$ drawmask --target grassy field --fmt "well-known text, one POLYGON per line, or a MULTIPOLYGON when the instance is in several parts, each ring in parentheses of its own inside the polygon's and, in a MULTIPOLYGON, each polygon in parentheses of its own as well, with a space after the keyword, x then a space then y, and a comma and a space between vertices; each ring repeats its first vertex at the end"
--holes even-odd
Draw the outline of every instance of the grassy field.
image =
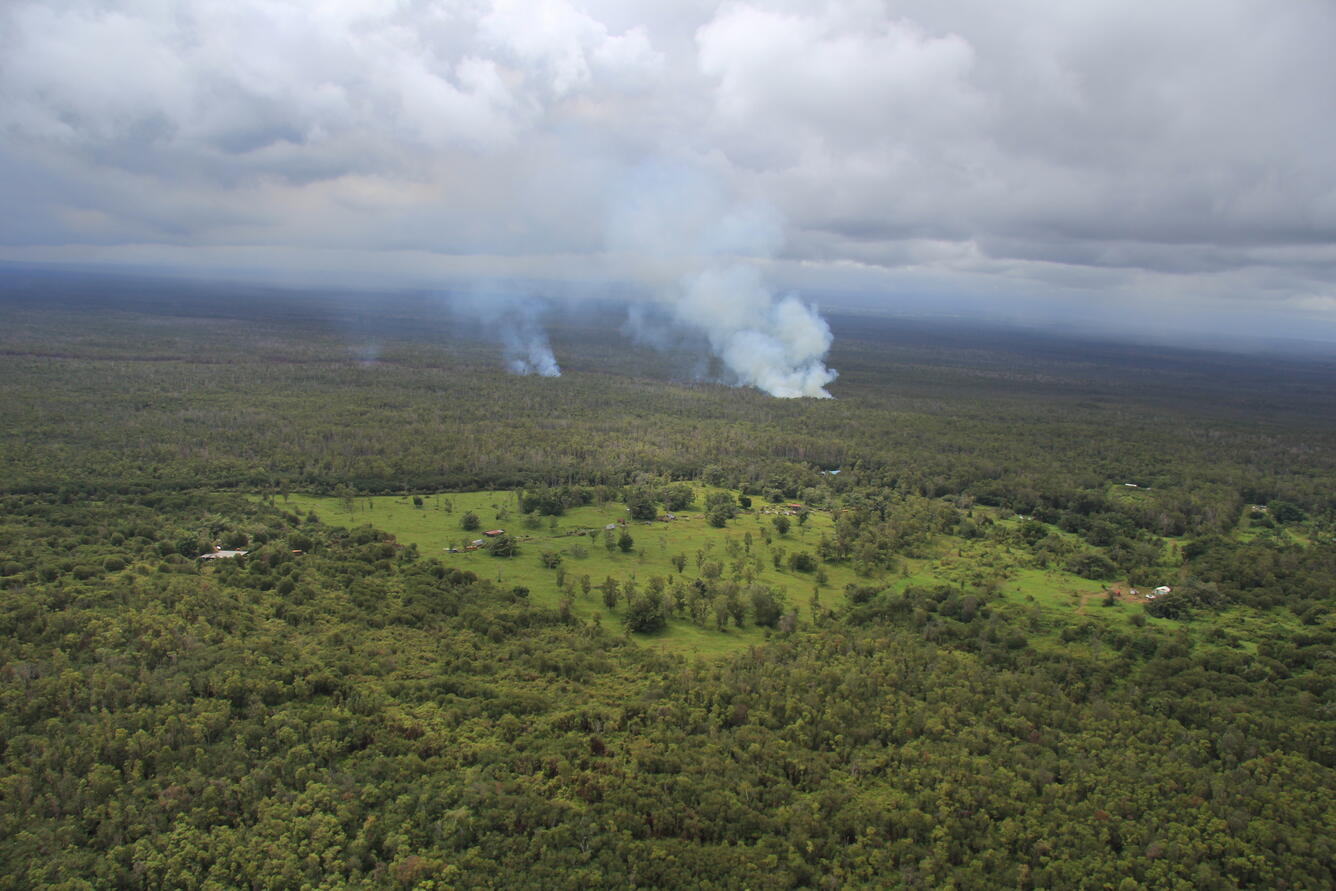
MULTIPOLYGON (((751 511, 743 511, 723 529, 709 527, 699 507, 712 489, 696 485, 697 503, 672 522, 629 522, 624 503, 578 507, 559 517, 539 519, 537 528, 527 528, 512 491, 429 494, 420 508, 407 496, 358 497, 352 500, 294 494, 275 502, 286 510, 314 511, 326 523, 350 527, 368 524, 392 533, 401 544, 416 544, 422 554, 468 570, 497 583, 529 588, 532 602, 555 607, 561 598, 557 570, 543 566, 543 552, 559 552, 567 579, 588 575, 595 586, 610 576, 620 581, 633 580, 642 588, 655 575, 671 582, 679 576, 670 559, 676 554, 685 557, 684 578, 695 579, 699 565, 718 561, 727 576, 738 561, 750 562, 756 581, 784 591, 788 603, 807 616, 814 593, 824 607, 841 603, 846 583, 868 583, 846 565, 825 565, 826 582, 818 588, 817 574, 792 571, 786 565, 787 555, 800 551, 813 552, 821 536, 832 531, 831 515, 813 510, 804 526, 793 520, 789 533, 779 536, 772 523, 780 507, 755 501, 751 511), (464 551, 464 547, 487 530, 500 528, 520 539, 520 554, 508 559, 492 557, 483 551, 464 551), (630 553, 607 547, 606 525, 613 524, 612 538, 619 537, 623 520, 635 543, 630 553), (459 521, 468 510, 478 514, 481 529, 471 533, 463 531, 459 521)), ((677 653, 709 656, 763 641, 764 630, 750 625, 721 632, 673 618, 664 633, 636 636, 636 641, 677 653)), ((583 619, 597 619, 607 627, 620 627, 622 608, 606 609, 596 588, 586 597, 578 593, 572 611, 583 619)))
MULTIPOLYGON (((985 540, 940 536, 925 556, 904 559, 898 571, 868 579, 857 575, 849 564, 822 564, 825 581, 818 585, 818 574, 793 571, 787 567, 787 556, 798 551, 814 552, 819 538, 832 532, 832 515, 812 510, 805 525, 793 522, 787 535, 778 535, 772 521, 784 507, 755 501, 722 529, 709 526, 699 508, 713 489, 697 485, 695 505, 669 522, 633 522, 620 501, 574 508, 562 516, 532 520, 520 514, 514 491, 427 494, 419 507, 410 496, 382 496, 345 499, 295 494, 275 499, 283 509, 315 513, 326 523, 349 527, 368 524, 393 534, 401 544, 415 544, 421 552, 505 586, 525 586, 533 603, 556 608, 562 596, 559 577, 575 582, 574 615, 614 628, 621 628, 624 605, 608 610, 597 587, 609 575, 620 583, 633 579, 641 588, 655 575, 671 583, 680 577, 671 560, 677 554, 686 560, 682 578, 694 580, 701 565, 717 561, 728 578, 735 567, 750 565, 756 581, 778 589, 803 618, 810 617, 814 598, 825 609, 842 605, 846 584, 876 584, 894 591, 945 584, 966 589, 992 581, 1005 604, 1039 611, 1045 628, 1034 633, 1056 645, 1060 628, 1075 623, 1122 624, 1139 614, 1149 626, 1182 627, 1180 623, 1147 615, 1125 581, 1111 585, 1125 592, 1110 606, 1103 603, 1109 585, 1056 569, 1034 568, 1024 551, 985 540), (510 559, 464 548, 491 529, 502 529, 520 540, 520 554, 510 559), (460 520, 470 510, 480 518, 479 531, 464 532, 460 520), (624 524, 635 544, 625 553, 614 544, 624 524), (559 570, 543 566, 545 551, 562 555, 559 570), (588 575, 593 588, 587 596, 581 593, 580 577, 588 575)), ((633 636, 638 643, 689 656, 721 655, 765 640, 766 630, 751 624, 720 631, 673 617, 664 632, 633 636)), ((1245 609, 1230 609, 1187 629, 1195 636, 1221 629, 1243 643, 1274 618, 1245 609)), ((1004 526, 1017 520, 999 515, 994 521, 1004 526)))

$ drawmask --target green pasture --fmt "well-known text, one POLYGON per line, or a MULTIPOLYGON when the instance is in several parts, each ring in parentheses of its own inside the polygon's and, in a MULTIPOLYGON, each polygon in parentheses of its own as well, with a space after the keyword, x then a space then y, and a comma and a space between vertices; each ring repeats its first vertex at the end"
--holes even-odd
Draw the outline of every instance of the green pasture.
MULTIPOLYGON (((620 584, 633 580, 642 590, 655 575, 671 584, 680 577, 671 560, 675 554, 686 558, 680 580, 694 580, 711 561, 719 564, 722 578, 739 578, 750 567, 754 580, 782 591, 789 606, 810 618, 813 599, 826 609, 842 605, 846 584, 875 584, 896 591, 947 584, 965 589, 992 584, 1007 604, 1038 609, 1051 636, 1074 619, 1099 623, 1124 622, 1142 611, 1139 604, 1120 600, 1110 607, 1102 604, 1106 584, 1056 569, 1039 569, 1027 564, 1025 551, 987 540, 940 536, 926 555, 903 559, 897 571, 872 578, 859 577, 849 564, 820 564, 826 580, 818 586, 818 574, 792 571, 786 557, 802 550, 813 554, 822 535, 832 534, 832 515, 812 510, 804 526, 791 517, 788 534, 779 535, 772 521, 785 508, 753 499, 753 509, 741 512, 722 529, 709 526, 701 509, 710 487, 694 486, 696 502, 672 521, 630 522, 625 504, 616 501, 573 508, 560 517, 529 518, 520 513, 515 491, 489 491, 424 495, 419 507, 410 495, 338 497, 294 494, 274 499, 285 510, 316 513, 324 523, 349 527, 368 524, 392 534, 400 543, 501 585, 527 587, 533 603, 555 608, 562 598, 561 575, 574 586, 573 614, 611 628, 621 628, 624 606, 608 609, 597 586, 610 576, 620 584), (518 539, 521 551, 513 558, 495 558, 483 550, 464 549, 492 529, 502 529, 518 539), (479 530, 466 533, 460 519, 470 510, 479 517, 479 530), (624 527, 633 538, 633 549, 623 553, 615 542, 624 527), (542 558, 547 551, 562 555, 559 569, 545 567, 542 558), (579 581, 588 574, 592 588, 586 596, 579 581)), ((686 655, 707 656, 726 653, 765 640, 765 630, 749 623, 718 632, 711 620, 702 628, 683 618, 671 618, 662 633, 633 636, 639 643, 686 655)), ((1246 640, 1269 620, 1235 610, 1194 625, 1190 633, 1201 634, 1218 625, 1246 640)), ((1146 615, 1148 625, 1170 627, 1179 623, 1146 615)), ((1021 522, 999 514, 997 523, 1021 522)))
MULTIPOLYGON (((314 512, 327 524, 352 527, 368 524, 392 534, 400 544, 416 544, 420 552, 502 585, 529 588, 531 602, 555 608, 562 597, 557 570, 543 566, 544 552, 559 552, 567 579, 577 582, 573 613, 612 628, 622 625, 623 606, 608 611, 596 586, 610 575, 620 583, 633 580, 643 590, 649 578, 660 576, 670 584, 680 577, 670 559, 680 553, 686 560, 681 578, 690 582, 708 562, 720 563, 723 579, 750 565, 755 580, 784 592, 788 605, 808 617, 814 593, 822 606, 833 607, 842 601, 846 583, 869 584, 846 565, 822 564, 827 580, 818 588, 818 574, 790 571, 786 557, 799 550, 814 553, 820 537, 833 531, 830 514, 812 510, 805 525, 790 516, 791 529, 781 537, 772 524, 782 507, 753 499, 753 509, 741 512, 722 529, 708 526, 702 509, 709 487, 695 486, 696 502, 671 522, 630 522, 625 505, 619 501, 570 509, 563 516, 538 518, 536 529, 519 511, 516 493, 508 490, 425 495, 419 508, 410 496, 362 496, 347 498, 295 494, 277 497, 274 504, 289 511, 314 512), (520 554, 511 558, 494 558, 482 550, 466 551, 465 547, 491 529, 503 529, 520 541, 520 554), (624 523, 635 544, 626 554, 615 545, 624 523), (479 530, 466 533, 460 520, 469 510, 479 515, 479 530), (578 581, 587 574, 594 588, 584 597, 578 581), (612 550, 608 550, 605 526, 614 524, 612 550)), ((707 655, 725 652, 764 640, 764 630, 749 624, 721 632, 674 618, 663 633, 634 636, 638 642, 689 655, 707 655)))

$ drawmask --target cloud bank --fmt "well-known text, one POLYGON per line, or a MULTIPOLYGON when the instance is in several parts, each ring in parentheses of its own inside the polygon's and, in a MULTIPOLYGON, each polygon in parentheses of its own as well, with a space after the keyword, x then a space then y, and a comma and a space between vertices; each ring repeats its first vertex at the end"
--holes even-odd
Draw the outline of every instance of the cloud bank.
POLYGON ((1007 308, 1039 295, 1069 312, 1182 311, 1208 328, 1242 307, 1257 318, 1328 324, 1336 312, 1336 57, 1326 45, 1336 26, 1332 4, 1188 0, 1172 4, 957 0, 731 2, 351 0, 209 0, 181 5, 145 0, 10 0, 0 11, 0 200, 0 259, 155 264, 216 274, 244 266, 279 276, 416 283, 512 276, 641 284, 702 335, 740 381, 806 392, 823 389, 821 325, 805 299, 773 296, 790 289, 1007 308), (646 166, 687 171, 680 226, 658 239, 618 235, 646 166), (762 207, 780 238, 728 227, 762 207))

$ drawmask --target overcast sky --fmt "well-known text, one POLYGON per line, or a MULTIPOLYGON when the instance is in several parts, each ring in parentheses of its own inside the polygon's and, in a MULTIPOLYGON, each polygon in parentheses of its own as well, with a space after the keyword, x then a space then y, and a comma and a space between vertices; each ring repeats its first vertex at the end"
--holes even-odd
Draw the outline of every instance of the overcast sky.
POLYGON ((1277 330, 1317 330, 1336 321, 1336 10, 1329 0, 1173 0, 749 2, 581 0, 5 0, 0 22, 0 259, 118 263, 392 285, 458 281, 495 276, 654 284, 696 253, 740 255, 776 284, 832 300, 860 293, 891 308, 938 305, 982 312, 1021 306, 1101 318, 1179 319, 1204 327, 1274 323, 1277 330))

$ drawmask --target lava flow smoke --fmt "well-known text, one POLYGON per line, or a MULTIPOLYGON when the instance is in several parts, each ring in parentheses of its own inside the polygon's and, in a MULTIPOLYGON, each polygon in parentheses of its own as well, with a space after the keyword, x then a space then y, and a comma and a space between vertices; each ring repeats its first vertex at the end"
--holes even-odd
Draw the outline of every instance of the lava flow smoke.
POLYGON ((559 377, 561 372, 540 319, 547 305, 540 300, 494 290, 452 295, 447 301, 455 317, 463 324, 477 327, 484 335, 499 342, 502 349, 502 361, 507 371, 519 375, 537 375, 543 377, 559 377))
MULTIPOLYGON (((668 307, 670 322, 700 336, 713 356, 723 364, 726 383, 757 388, 773 396, 830 398, 826 387, 838 374, 823 363, 832 341, 831 329, 814 308, 794 295, 776 296, 763 277, 760 265, 774 255, 783 237, 777 216, 767 208, 748 205, 730 206, 702 176, 679 170, 648 166, 631 177, 626 196, 611 213, 609 242, 621 260, 635 264, 636 273, 668 307)), ((650 323, 661 314, 634 312, 628 318, 626 329, 640 342, 658 346, 666 339, 650 323)))
POLYGON ((836 372, 826 367, 823 361, 833 339, 828 325, 813 308, 792 295, 776 299, 755 268, 739 264, 709 267, 683 281, 683 293, 675 305, 676 318, 699 329, 706 337, 712 351, 741 385, 753 386, 773 396, 783 398, 806 397, 829 398, 825 386, 836 378, 836 372))

